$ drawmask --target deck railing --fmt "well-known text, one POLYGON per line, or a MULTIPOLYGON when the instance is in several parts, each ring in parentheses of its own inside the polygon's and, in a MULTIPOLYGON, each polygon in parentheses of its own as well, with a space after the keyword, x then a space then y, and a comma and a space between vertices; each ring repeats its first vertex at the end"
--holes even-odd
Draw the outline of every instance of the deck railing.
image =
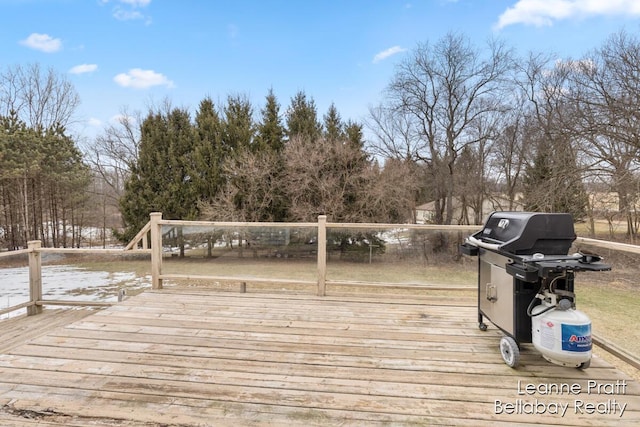
MULTIPOLYGON (((162 213, 150 213, 150 220, 124 248, 107 249, 101 248, 43 248, 39 240, 29 241, 27 249, 4 252, 0 252, 0 259, 28 255, 29 285, 29 300, 18 304, 0 309, 0 316, 25 308, 28 315, 39 314, 46 305, 69 306, 110 306, 110 302, 49 299, 43 298, 42 267, 42 254, 70 254, 74 255, 91 254, 102 255, 149 254, 151 259, 151 279, 153 289, 162 289, 164 280, 234 280, 243 283, 242 289, 246 289, 246 282, 271 283, 291 283, 315 286, 317 295, 322 296, 326 295, 326 284, 358 285, 357 281, 327 280, 327 230, 355 229, 378 230, 401 227, 409 230, 459 232, 472 232, 477 230, 479 226, 449 225, 392 224, 352 223, 329 223, 324 215, 318 217, 318 222, 300 223, 266 222, 227 222, 168 220, 162 218, 162 213), (285 230, 304 227, 316 230, 317 242, 317 271, 315 280, 304 279, 247 277, 239 276, 182 274, 163 272, 164 247, 163 238, 165 234, 163 230, 182 227, 202 227, 216 229, 233 228, 254 229, 265 228, 285 230)), ((439 287, 421 284, 388 283, 372 283, 373 286, 402 287, 437 289, 439 287)), ((446 289, 472 289, 472 286, 447 286, 446 289)))
MULTIPOLYGON (((410 232, 436 232, 457 233, 461 236, 477 231, 480 226, 456 225, 387 224, 357 223, 328 223, 326 216, 319 216, 317 222, 301 223, 229 222, 168 220, 162 218, 162 213, 151 213, 150 220, 127 246, 118 249, 80 248, 43 248, 40 241, 29 241, 27 249, 5 252, 0 252, 0 258, 28 255, 29 285, 29 300, 0 310, 0 315, 23 309, 30 315, 39 314, 46 305, 71 306, 109 306, 111 302, 58 300, 43 298, 42 281, 42 254, 52 253, 67 254, 93 254, 104 255, 145 254, 150 256, 151 266, 151 284, 153 289, 161 289, 165 280, 186 280, 233 281, 241 283, 240 291, 246 291, 246 282, 271 283, 293 283, 315 287, 315 293, 319 296, 326 295, 327 285, 359 285, 363 282, 327 277, 327 260, 329 251, 327 236, 331 233, 353 234, 355 230, 380 232, 399 227, 410 232), (305 228, 312 231, 316 240, 315 260, 316 267, 315 278, 259 277, 254 276, 198 274, 167 272, 163 266, 163 259, 168 256, 165 250, 167 237, 171 230, 182 230, 188 227, 214 230, 237 229, 248 230, 248 235, 254 230, 266 229, 285 231, 294 228, 305 228)), ((399 288, 454 290, 475 290, 475 284, 438 286, 433 284, 415 283, 392 283, 387 280, 383 282, 367 281, 367 286, 375 286, 399 288)), ((620 251, 630 254, 640 254, 640 246, 619 243, 594 239, 578 237, 575 244, 610 250, 620 251)), ((628 362, 634 364, 638 363, 638 359, 609 341, 594 336, 594 341, 628 362)), ((372 256, 370 251, 369 262, 372 256)))
POLYGON ((138 249, 134 248, 124 249, 77 248, 43 248, 39 240, 28 241, 27 249, 4 252, 0 252, 0 258, 5 258, 18 257, 25 254, 28 254, 29 297, 28 301, 0 309, 0 316, 9 313, 26 308, 27 315, 32 315, 40 313, 45 305, 58 306, 108 306, 113 303, 96 301, 79 301, 47 299, 43 298, 42 263, 42 254, 48 253, 67 254, 88 254, 111 255, 120 255, 124 253, 133 253, 150 254, 150 249, 138 249))
MULTIPOLYGON (((470 232, 478 230, 478 226, 458 225, 387 224, 359 223, 329 223, 324 215, 318 216, 318 223, 250 222, 229 222, 166 220, 161 218, 161 213, 152 213, 150 223, 152 287, 156 289, 162 288, 164 280, 224 280, 249 281, 267 283, 284 283, 289 282, 316 286, 316 292, 318 296, 325 296, 327 284, 356 284, 356 281, 330 280, 327 276, 327 236, 328 230, 382 230, 401 227, 407 230, 459 232, 470 232), (264 228, 286 230, 293 228, 314 228, 317 244, 316 257, 317 271, 315 280, 304 279, 268 278, 244 277, 240 276, 202 275, 167 273, 163 271, 163 228, 200 227, 220 230, 228 228, 249 230, 264 229, 264 228)), ((411 284, 414 289, 421 285, 411 284)), ((390 284, 399 287, 403 284, 390 284)), ((450 289, 455 287, 446 287, 450 289)))
MULTIPOLYGON (((29 241, 27 249, 5 252, 0 252, 0 258, 16 256, 27 254, 29 269, 29 301, 0 310, 0 315, 26 308, 29 315, 40 313, 43 305, 81 305, 94 306, 111 305, 105 302, 52 300, 43 299, 42 286, 42 268, 41 255, 45 253, 78 254, 121 255, 125 253, 150 254, 152 289, 162 289, 164 280, 234 280, 242 282, 250 281, 269 283, 297 283, 315 286, 317 295, 325 296, 327 284, 342 285, 358 284, 360 282, 345 280, 332 280, 327 278, 327 230, 383 230, 400 227, 408 230, 469 233, 478 230, 479 226, 467 225, 386 224, 372 223, 328 223, 325 215, 319 216, 317 223, 249 222, 228 222, 172 220, 162 219, 162 213, 150 213, 150 220, 140 231, 128 245, 120 249, 82 248, 42 248, 40 240, 29 241), (305 227, 315 229, 317 238, 317 274, 315 280, 301 279, 247 277, 239 276, 179 274, 163 272, 163 247, 163 228, 168 229, 182 227, 208 227, 213 229, 232 228, 254 229, 267 227, 271 229, 289 229, 293 227, 305 227)), ((640 246, 619 243, 588 238, 578 237, 575 243, 636 254, 640 254, 640 246)), ((434 289, 434 286, 402 283, 391 283, 387 282, 376 285, 398 287, 425 288, 434 289)), ((473 289, 473 286, 448 286, 442 289, 473 289)))
MULTIPOLYGON (((81 248, 43 248, 39 240, 29 241, 27 249, 5 252, 0 252, 0 258, 16 256, 27 254, 29 259, 29 301, 0 310, 0 315, 26 308, 29 315, 40 313, 43 305, 109 305, 110 303, 86 301, 47 300, 42 298, 42 268, 41 255, 45 253, 118 255, 126 253, 149 254, 151 259, 151 281, 153 289, 161 289, 165 280, 227 280, 281 283, 289 282, 316 286, 316 292, 318 296, 326 295, 327 284, 342 285, 358 284, 360 282, 327 278, 327 230, 386 230, 400 227, 407 230, 468 233, 476 231, 479 226, 471 225, 388 224, 358 223, 329 223, 324 215, 318 216, 318 222, 300 223, 268 222, 230 222, 167 220, 162 218, 162 213, 156 212, 150 214, 150 220, 131 241, 128 245, 121 249, 81 248), (288 230, 292 228, 305 228, 314 229, 317 237, 317 272, 315 280, 303 279, 246 277, 237 276, 185 274, 164 272, 163 267, 165 230, 175 229, 184 227, 194 227, 214 229, 218 230, 228 228, 248 230, 263 228, 288 230)), ((636 254, 640 254, 640 246, 587 238, 578 237, 575 243, 636 254)), ((370 283, 373 285, 417 288, 420 284, 392 283, 370 283)), ((473 287, 448 286, 444 289, 473 289, 473 287)), ((432 290, 434 286, 425 286, 432 290)))

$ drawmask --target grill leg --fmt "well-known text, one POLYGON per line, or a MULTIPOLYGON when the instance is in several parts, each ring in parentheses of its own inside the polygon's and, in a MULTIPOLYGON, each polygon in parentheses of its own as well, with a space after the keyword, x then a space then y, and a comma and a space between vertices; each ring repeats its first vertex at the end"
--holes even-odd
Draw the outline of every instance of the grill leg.
POLYGON ((481 331, 485 331, 487 330, 487 326, 483 321, 483 316, 479 311, 478 316, 478 326, 481 331))

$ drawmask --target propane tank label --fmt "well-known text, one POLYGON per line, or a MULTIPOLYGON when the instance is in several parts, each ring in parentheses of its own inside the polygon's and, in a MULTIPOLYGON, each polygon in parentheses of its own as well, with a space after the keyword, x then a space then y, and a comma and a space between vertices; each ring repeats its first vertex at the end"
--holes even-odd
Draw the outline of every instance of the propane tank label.
POLYGON ((556 344, 556 339, 553 327, 555 325, 551 322, 545 322, 540 327, 540 345, 547 349, 553 349, 556 344))
POLYGON ((592 347, 591 330, 591 325, 589 324, 577 325, 563 324, 561 325, 562 333, 562 350, 576 352, 584 352, 591 351, 592 347))

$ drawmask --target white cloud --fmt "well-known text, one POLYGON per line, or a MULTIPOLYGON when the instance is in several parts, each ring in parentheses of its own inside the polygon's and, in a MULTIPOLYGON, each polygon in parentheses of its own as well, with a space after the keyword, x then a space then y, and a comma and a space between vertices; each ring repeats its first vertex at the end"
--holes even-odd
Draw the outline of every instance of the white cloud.
POLYGON ((93 118, 89 118, 87 123, 90 127, 99 128, 102 126, 102 121, 99 119, 95 118, 91 117, 93 118))
POLYGON ((373 59, 373 63, 377 63, 388 58, 389 57, 399 53, 405 52, 407 50, 406 48, 402 48, 399 46, 394 46, 390 48, 380 52, 375 55, 373 59))
POLYGON ((173 82, 163 75, 152 70, 144 70, 137 68, 133 68, 127 73, 121 73, 115 76, 113 80, 122 87, 129 87, 137 89, 144 89, 155 86, 165 86, 172 89, 174 86, 173 82))
POLYGON ((137 122, 136 117, 132 115, 129 115, 125 113, 120 113, 115 115, 114 115, 109 119, 109 123, 113 125, 121 125, 134 124, 134 126, 137 122))
POLYGON ((94 71, 98 68, 97 64, 81 64, 71 68, 68 73, 75 74, 79 74, 90 73, 94 71))
POLYGON ((144 19, 146 17, 138 11, 130 10, 125 10, 121 8, 116 8, 113 13, 113 16, 118 20, 123 21, 140 19, 144 19))
POLYGON ((39 50, 43 52, 50 53, 58 51, 62 48, 62 42, 59 38, 54 38, 46 34, 33 33, 25 39, 20 41, 20 44, 36 50, 39 50))
MULTIPOLYGON (((144 20, 146 25, 150 25, 152 21, 151 17, 142 13, 139 9, 147 7, 151 2, 151 0, 114 0, 113 3, 117 3, 112 10, 113 17, 121 21, 140 20, 144 20)), ((110 0, 101 0, 103 4, 107 4, 110 0)))
MULTIPOLYGON (((151 2, 153 0, 115 0, 112 2, 126 4, 133 7, 144 7, 148 6, 151 2)), ((109 0, 99 0, 99 4, 103 5, 108 3, 111 1, 109 0)))
POLYGON ((148 6, 151 2, 151 0, 120 0, 121 3, 127 4, 133 7, 144 7, 148 6))
POLYGON ((498 30, 510 25, 521 24, 539 26, 551 26, 555 21, 573 18, 581 18, 602 15, 610 16, 617 15, 630 16, 628 15, 640 16, 640 2, 635 0, 518 0, 514 6, 510 7, 500 15, 494 27, 498 30))

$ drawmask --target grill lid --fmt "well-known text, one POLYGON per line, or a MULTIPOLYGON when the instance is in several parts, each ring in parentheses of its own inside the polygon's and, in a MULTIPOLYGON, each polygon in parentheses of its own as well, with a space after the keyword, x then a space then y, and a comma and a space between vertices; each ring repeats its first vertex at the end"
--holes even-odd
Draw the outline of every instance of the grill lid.
POLYGON ((536 253, 542 253, 546 255, 566 255, 576 237, 571 214, 565 213, 501 212, 494 212, 489 216, 482 230, 475 234, 474 237, 486 243, 498 245, 499 250, 517 255, 530 255, 536 253))

